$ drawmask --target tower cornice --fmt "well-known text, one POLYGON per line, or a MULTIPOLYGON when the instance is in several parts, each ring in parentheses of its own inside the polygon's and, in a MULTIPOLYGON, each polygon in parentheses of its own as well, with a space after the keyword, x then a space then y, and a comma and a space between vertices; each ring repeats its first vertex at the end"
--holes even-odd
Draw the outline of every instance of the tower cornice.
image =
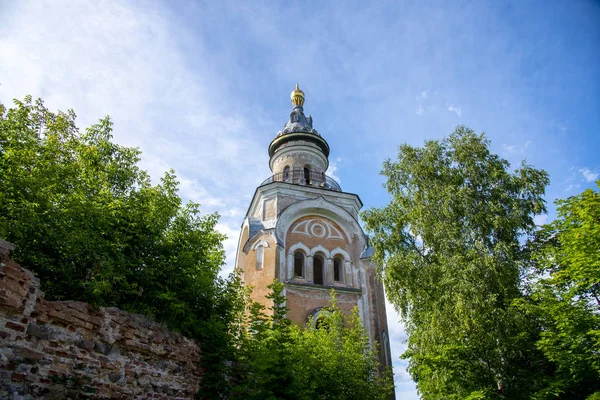
POLYGON ((327 158, 330 152, 330 148, 327 142, 321 137, 311 133, 303 132, 297 132, 293 133, 290 133, 278 136, 270 143, 269 148, 269 157, 273 157, 278 148, 287 143, 295 141, 305 141, 310 142, 316 144, 327 158))

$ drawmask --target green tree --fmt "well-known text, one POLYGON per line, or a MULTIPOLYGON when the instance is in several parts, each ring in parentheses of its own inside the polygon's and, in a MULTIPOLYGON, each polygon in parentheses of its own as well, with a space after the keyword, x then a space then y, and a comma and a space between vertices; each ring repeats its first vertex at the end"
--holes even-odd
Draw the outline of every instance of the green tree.
POLYGON ((319 319, 319 328, 312 322, 306 327, 294 326, 285 315, 287 311, 282 283, 276 281, 269 287, 272 293, 268 296, 274 303, 267 314, 262 305, 251 303, 248 325, 248 334, 240 349, 240 378, 233 397, 248 399, 366 399, 387 399, 393 389, 390 371, 381 372, 375 349, 371 348, 368 336, 355 309, 350 316, 346 316, 337 305, 333 291, 331 306, 322 310, 319 319))
POLYGON ((292 361, 290 349, 293 344, 291 335, 292 329, 291 321, 286 316, 285 297, 283 293, 283 284, 276 280, 268 286, 270 292, 267 298, 273 301, 273 305, 267 312, 262 304, 255 302, 249 302, 248 334, 240 344, 238 366, 237 366, 240 376, 238 383, 234 390, 234 397, 246 399, 296 399, 292 383, 292 361))
POLYGON ((521 297, 520 276, 527 254, 520 241, 523 235, 533 234, 535 225, 532 217, 545 211, 543 197, 548 178, 546 173, 524 164, 512 173, 507 161, 490 152, 488 140, 461 125, 447 139, 429 141, 421 148, 405 145, 400 146, 397 161, 386 160, 382 171, 391 200, 386 207, 367 210, 362 215, 371 234, 377 262, 382 266, 385 285, 389 299, 402 313, 408 335, 408 349, 403 356, 409 360, 409 370, 424 399, 529 398, 529 394, 544 386, 549 366, 535 346, 540 321, 526 316, 512 305, 513 300, 521 297))
MULTIPOLYGON (((153 185, 148 174, 137 166, 141 153, 138 149, 120 146, 112 142, 112 124, 107 116, 81 133, 76 126, 74 111, 53 113, 46 108, 41 100, 34 101, 29 96, 23 102, 15 100, 15 107, 9 109, 0 103, 0 236, 18 245, 13 258, 40 276, 47 298, 79 300, 101 306, 116 306, 127 311, 145 314, 169 327, 201 342, 206 360, 217 359, 224 353, 230 353, 228 332, 242 303, 237 296, 240 281, 221 279, 218 274, 225 259, 222 244, 224 236, 215 231, 218 214, 200 215, 199 204, 183 205, 178 193, 178 183, 173 171, 165 173, 159 184, 153 185)), ((209 372, 219 370, 216 360, 209 372)))
POLYGON ((600 192, 589 189, 578 195, 556 202, 558 215, 556 220, 542 227, 530 244, 535 278, 530 288, 531 294, 528 300, 519 302, 525 311, 542 322, 543 330, 536 346, 556 365, 556 372, 550 384, 535 396, 540 399, 555 398, 583 399, 597 391, 600 397, 600 192))
POLYGON ((388 399, 393 390, 393 384, 391 370, 382 368, 377 358, 377 349, 372 348, 369 339, 358 314, 356 306, 350 315, 345 315, 336 302, 335 293, 332 289, 331 305, 320 312, 317 321, 310 321, 307 329, 294 329, 293 334, 295 344, 292 348, 292 373, 294 377, 295 392, 298 399, 337 399, 342 400, 363 399, 367 400, 388 399))

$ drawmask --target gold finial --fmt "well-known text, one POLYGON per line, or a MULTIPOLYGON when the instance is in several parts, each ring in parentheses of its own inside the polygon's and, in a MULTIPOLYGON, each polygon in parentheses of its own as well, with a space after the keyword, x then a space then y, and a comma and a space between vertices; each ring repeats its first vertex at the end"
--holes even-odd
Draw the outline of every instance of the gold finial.
POLYGON ((298 107, 298 106, 302 107, 304 103, 304 95, 303 91, 299 89, 299 86, 297 82, 295 90, 291 93, 291 100, 294 107, 298 107))

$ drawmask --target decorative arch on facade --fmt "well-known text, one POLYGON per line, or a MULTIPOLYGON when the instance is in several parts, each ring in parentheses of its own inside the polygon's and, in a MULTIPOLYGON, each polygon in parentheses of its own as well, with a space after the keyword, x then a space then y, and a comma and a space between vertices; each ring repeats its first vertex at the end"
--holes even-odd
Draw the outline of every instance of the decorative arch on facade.
POLYGON ((256 250, 259 246, 264 246, 262 247, 268 248, 269 247, 269 243, 266 241, 262 239, 253 244, 255 245, 253 245, 251 248, 252 250, 256 250))
POLYGON ((285 243, 287 233, 291 225, 297 220, 303 217, 313 215, 327 218, 334 222, 341 228, 349 243, 352 243, 356 234, 358 248, 362 250, 366 247, 366 238, 360 225, 348 211, 339 205, 330 202, 321 197, 318 198, 299 201, 294 203, 285 209, 278 218, 275 228, 275 235, 279 243, 285 243))
POLYGON ((347 252, 339 247, 337 247, 331 251, 331 258, 333 258, 337 255, 341 255, 345 262, 346 261, 351 262, 351 258, 348 252, 347 252))
POLYGON ((325 260, 329 258, 331 258, 330 252, 323 246, 321 245, 317 245, 310 250, 310 255, 314 256, 318 253, 323 253, 325 260))
POLYGON ((308 327, 320 329, 319 318, 321 320, 330 316, 331 312, 327 309, 323 307, 318 307, 308 313, 306 321, 308 327))
POLYGON ((301 242, 298 242, 290 247, 288 250, 288 254, 294 254, 297 250, 301 250, 304 252, 305 256, 312 255, 311 250, 310 248, 301 242))

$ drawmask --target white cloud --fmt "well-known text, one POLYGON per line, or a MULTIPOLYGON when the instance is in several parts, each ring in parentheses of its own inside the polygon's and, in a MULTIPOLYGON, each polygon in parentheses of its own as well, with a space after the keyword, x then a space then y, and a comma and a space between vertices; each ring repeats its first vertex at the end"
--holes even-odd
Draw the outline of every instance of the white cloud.
POLYGON ((462 116, 462 111, 460 107, 456 106, 455 106, 451 104, 451 105, 448 106, 448 111, 454 112, 455 113, 460 117, 462 116))
POLYGON ((230 209, 223 215, 234 218, 240 218, 244 216, 244 212, 241 208, 235 207, 230 209))
POLYGON ((587 182, 593 182, 597 180, 599 176, 599 174, 598 173, 594 173, 589 169, 585 167, 578 170, 581 172, 584 178, 587 182))
POLYGON ((227 264, 221 273, 222 276, 226 276, 233 271, 237 249, 238 242, 239 236, 239 230, 231 226, 230 224, 218 223, 216 227, 217 231, 226 235, 227 237, 223 244, 225 253, 226 254, 227 264))
POLYGON ((230 237, 225 244, 229 269, 233 266, 240 219, 254 189, 268 174, 266 149, 256 139, 256 132, 280 125, 261 119, 244 109, 245 105, 228 95, 228 83, 222 76, 214 74, 210 52, 203 50, 201 37, 185 43, 192 36, 179 27, 173 27, 158 6, 145 4, 142 10, 128 3, 64 2, 23 2, 7 5, 0 14, 0 52, 3 56, 0 65, 0 101, 8 105, 13 97, 22 98, 27 94, 43 98, 50 110, 74 108, 78 115, 78 126, 82 129, 104 115, 110 115, 114 123, 114 140, 120 144, 140 147, 143 153, 140 165, 149 172, 155 184, 169 168, 175 169, 180 183, 180 193, 184 199, 201 203, 203 212, 230 210, 221 220, 219 228, 230 237), (197 58, 192 68, 181 47, 193 48, 197 58))
POLYGON ((388 323, 388 327, 393 368, 394 372, 394 383, 396 387, 396 397, 399 399, 418 399, 416 392, 416 386, 407 370, 408 362, 399 358, 407 349, 407 338, 401 318, 400 314, 396 311, 391 303, 386 299, 386 311, 388 323))
POLYGON ((326 174, 341 184, 341 180, 338 175, 339 165, 341 162, 341 158, 339 157, 334 160, 329 162, 329 166, 327 170, 326 174))
POLYGON ((514 145, 508 145, 504 144, 503 147, 505 153, 512 154, 521 154, 525 152, 531 144, 532 142, 528 140, 522 146, 514 145))
POLYGON ((427 98, 428 94, 428 90, 423 90, 417 97, 416 95, 417 105, 416 109, 414 114, 421 115, 425 112, 425 110, 423 106, 423 101, 427 98))
POLYGON ((565 188, 565 192, 569 192, 573 190, 574 189, 579 189, 581 185, 579 184, 570 184, 565 188))

